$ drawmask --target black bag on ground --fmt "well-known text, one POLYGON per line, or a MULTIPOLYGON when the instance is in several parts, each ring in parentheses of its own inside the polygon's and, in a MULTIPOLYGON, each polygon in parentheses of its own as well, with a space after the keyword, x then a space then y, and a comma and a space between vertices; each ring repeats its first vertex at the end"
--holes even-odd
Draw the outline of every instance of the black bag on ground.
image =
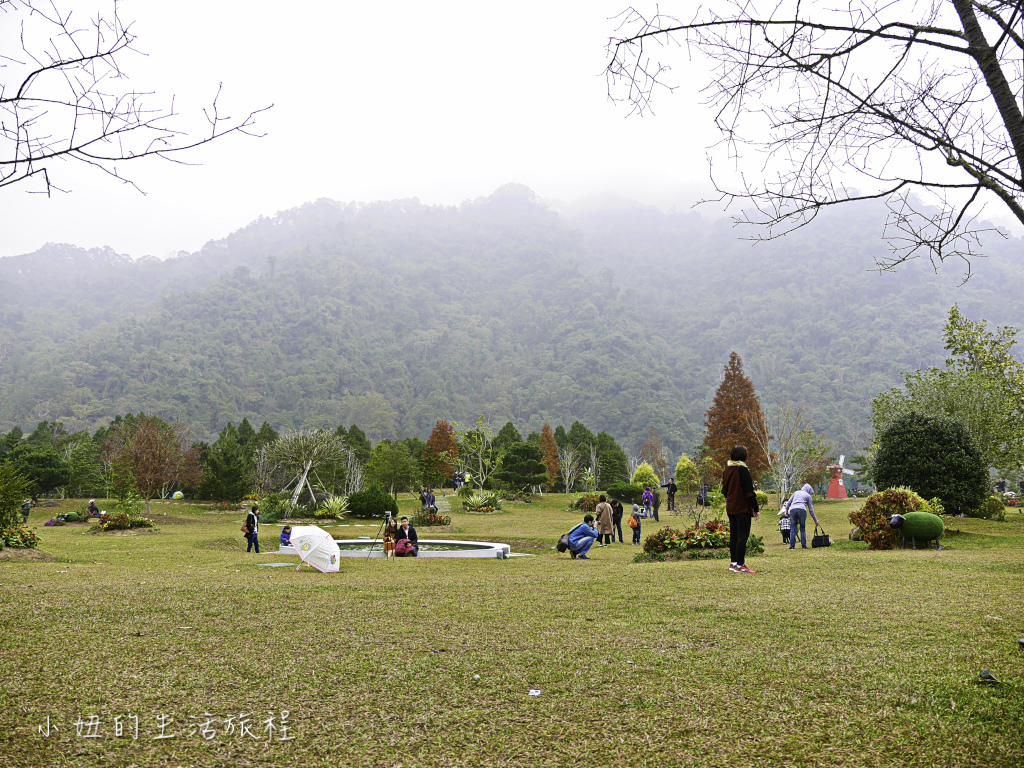
POLYGON ((818 532, 818 525, 815 525, 815 529, 811 544, 812 548, 825 547, 831 546, 831 542, 829 536, 822 527, 820 535, 818 532))
POLYGON ((556 550, 560 553, 563 553, 568 550, 569 546, 569 534, 567 533, 561 536, 556 546, 556 550))

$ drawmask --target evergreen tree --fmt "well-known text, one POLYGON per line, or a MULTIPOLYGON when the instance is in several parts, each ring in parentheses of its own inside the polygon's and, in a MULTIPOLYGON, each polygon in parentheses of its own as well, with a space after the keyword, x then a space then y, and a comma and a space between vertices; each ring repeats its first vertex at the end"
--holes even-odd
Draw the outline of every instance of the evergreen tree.
POLYGON ((602 431, 596 435, 596 441, 600 466, 600 484, 602 488, 606 488, 612 484, 629 480, 628 459, 623 450, 609 433, 602 431))
MULTIPOLYGON (((586 459, 589 453, 590 446, 596 444, 596 437, 588 428, 579 421, 575 421, 571 426, 566 436, 566 443, 576 448, 578 453, 586 459)), ((556 433, 556 443, 558 442, 556 433)), ((564 447, 560 443, 559 447, 564 447)))
POLYGON ((256 432, 247 418, 244 418, 237 428, 237 439, 240 447, 251 456, 254 452, 255 448, 254 442, 257 436, 256 432))
POLYGON ((521 491, 544 484, 548 476, 548 471, 543 459, 543 454, 539 447, 525 442, 518 442, 511 445, 507 450, 501 466, 494 474, 494 478, 507 483, 512 487, 521 491))
POLYGON ((564 448, 569 443, 568 436, 564 427, 560 424, 554 429, 554 440, 559 449, 564 448))
POLYGON ((535 431, 529 433, 529 434, 524 441, 540 447, 540 433, 535 431))
POLYGON ((365 466, 369 460, 372 450, 372 446, 366 434, 366 433, 353 423, 348 430, 347 434, 344 439, 344 444, 353 451, 358 461, 365 466))
POLYGON ((104 491, 104 482, 100 460, 96 446, 87 433, 85 439, 76 441, 70 448, 67 459, 70 470, 70 477, 67 487, 68 495, 73 498, 82 498, 101 495, 104 491))
POLYGON ((508 448, 514 444, 524 442, 521 434, 511 421, 504 425, 495 438, 494 443, 494 447, 499 450, 508 448))
POLYGON ((251 488, 252 461, 240 442, 238 431, 230 421, 206 453, 204 462, 205 478, 197 490, 200 498, 218 501, 239 501, 251 488))
POLYGON ((23 439, 23 435, 22 430, 16 426, 3 436, 2 442, 0 442, 0 460, 9 451, 20 445, 23 439))
POLYGON ((424 482, 431 486, 440 486, 454 473, 454 466, 451 462, 458 454, 459 448, 454 429, 446 420, 438 420, 421 453, 421 465, 424 482))
POLYGON ((71 478, 71 467, 48 445, 23 443, 8 452, 4 458, 4 463, 13 467, 16 472, 29 479, 33 493, 47 493, 68 483, 71 478))
POLYGON ((952 514, 964 514, 980 507, 988 492, 988 468, 975 442, 965 427, 953 420, 911 412, 896 419, 878 438, 878 450, 875 458, 874 475, 879 490, 902 486, 908 487, 924 499, 939 497, 946 511, 952 514))
POLYGON ((558 446, 555 437, 549 424, 545 423, 542 429, 539 442, 539 446, 543 454, 543 460, 547 469, 547 485, 550 489, 554 487, 560 475, 561 467, 558 455, 558 446))
POLYGON ((711 458, 721 466, 725 466, 733 447, 743 444, 748 450, 747 466, 756 481, 768 468, 767 460, 760 448, 756 435, 764 432, 764 415, 752 383, 744 374, 740 356, 734 351, 724 369, 724 378, 715 394, 712 407, 706 412, 704 424, 705 430, 704 443, 711 458))
POLYGON ((278 432, 271 427, 265 420, 256 436, 253 448, 254 453, 257 448, 275 443, 279 438, 278 432))

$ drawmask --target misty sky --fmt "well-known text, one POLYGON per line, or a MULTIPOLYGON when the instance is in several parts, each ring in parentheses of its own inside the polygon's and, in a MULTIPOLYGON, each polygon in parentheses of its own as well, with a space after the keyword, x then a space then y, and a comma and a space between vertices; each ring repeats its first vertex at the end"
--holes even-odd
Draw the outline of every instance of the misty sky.
MULTIPOLYGON (((258 123, 266 138, 228 137, 192 155, 199 168, 152 160, 122 166, 147 195, 94 172, 83 173, 66 164, 54 167, 54 180, 73 191, 49 198, 6 188, 0 256, 31 252, 47 242, 67 242, 84 247, 108 246, 133 256, 167 256, 225 236, 256 218, 323 197, 347 202, 415 197, 425 202, 452 204, 486 195, 506 182, 524 183, 552 204, 611 191, 646 203, 687 205, 707 188, 706 146, 716 139, 710 114, 698 104, 699 77, 688 77, 679 51, 674 77, 683 87, 658 99, 656 117, 628 117, 629 107, 608 101, 603 73, 606 40, 614 31, 625 0, 525 1, 513 4, 469 2, 296 2, 288 3, 184 0, 172 5, 123 0, 122 17, 134 20, 141 55, 121 60, 135 88, 175 97, 177 110, 195 117, 223 81, 222 112, 234 114, 274 103, 258 123)), ((99 0, 74 4, 91 10, 99 0)))

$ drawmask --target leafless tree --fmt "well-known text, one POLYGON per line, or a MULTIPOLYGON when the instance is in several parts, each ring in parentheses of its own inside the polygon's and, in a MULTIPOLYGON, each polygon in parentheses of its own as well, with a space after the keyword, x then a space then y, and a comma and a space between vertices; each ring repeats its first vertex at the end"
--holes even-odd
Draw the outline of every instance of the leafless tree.
POLYGON ((754 419, 748 419, 748 427, 768 461, 770 474, 775 481, 781 506, 784 495, 788 494, 802 478, 827 464, 834 451, 834 445, 826 439, 814 433, 806 416, 805 409, 788 402, 779 402, 766 413, 763 420, 756 424, 754 419))
POLYGON ((892 252, 877 264, 888 270, 925 253, 935 268, 948 257, 960 257, 968 264, 978 254, 979 216, 986 201, 996 201, 1024 225, 1024 123, 1020 102, 1024 73, 1024 4, 1019 0, 927 0, 923 2, 855 0, 837 5, 811 0, 721 0, 702 6, 684 21, 659 12, 647 16, 632 8, 624 11, 618 35, 610 39, 606 74, 611 98, 627 100, 639 113, 650 111, 652 93, 662 86, 672 89, 668 65, 651 58, 651 47, 682 45, 713 62, 714 76, 704 90, 730 158, 740 172, 736 184, 714 181, 723 201, 747 206, 735 221, 763 228, 752 239, 773 239, 811 222, 822 210, 845 202, 885 199, 890 211, 885 233, 892 252), (743 174, 744 151, 750 149, 762 164, 755 177, 743 174))
POLYGON ((156 106, 151 102, 155 94, 130 88, 123 63, 139 53, 131 23, 122 19, 118 0, 109 0, 110 12, 90 18, 59 6, 57 0, 0 0, 0 18, 7 29, 19 28, 20 52, 0 52, 0 188, 39 179, 35 192, 67 191, 58 186, 50 172, 57 161, 79 162, 139 188, 121 174, 121 163, 151 156, 182 163, 182 153, 234 132, 253 136, 256 116, 270 107, 249 112, 240 120, 222 114, 219 104, 220 86, 211 104, 203 110, 201 130, 185 125, 172 100, 156 106))
POLYGON ((341 438, 322 429, 311 431, 297 431, 284 435, 276 441, 257 451, 257 471, 267 478, 280 477, 282 472, 291 478, 281 489, 282 491, 294 485, 289 507, 294 510, 304 488, 308 490, 311 498, 316 498, 309 476, 316 477, 316 469, 326 464, 345 461, 348 450, 341 438))
POLYGON ((560 469, 567 492, 571 493, 582 468, 579 454, 574 446, 567 445, 558 451, 561 470, 560 469))
POLYGON ((363 489, 364 469, 362 464, 358 459, 354 451, 350 448, 346 448, 346 452, 344 461, 345 465, 345 474, 346 482, 344 495, 348 496, 363 489))
POLYGON ((596 444, 591 443, 588 445, 589 453, 589 469, 592 476, 595 491, 601 487, 600 482, 600 474, 601 476, 599 455, 596 444))

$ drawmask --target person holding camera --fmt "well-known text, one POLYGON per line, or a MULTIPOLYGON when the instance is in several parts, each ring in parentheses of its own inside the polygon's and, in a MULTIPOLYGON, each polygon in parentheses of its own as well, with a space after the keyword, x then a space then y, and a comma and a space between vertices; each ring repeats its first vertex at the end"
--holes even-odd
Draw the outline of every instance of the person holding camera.
POLYGON ((407 516, 401 517, 400 526, 395 533, 395 555, 398 557, 418 557, 418 537, 415 528, 411 525, 407 516))
POLYGON ((599 536, 598 532, 594 527, 594 517, 588 514, 584 517, 584 521, 573 528, 569 533, 569 548, 570 554, 573 559, 581 559, 588 560, 590 559, 587 554, 599 536))

